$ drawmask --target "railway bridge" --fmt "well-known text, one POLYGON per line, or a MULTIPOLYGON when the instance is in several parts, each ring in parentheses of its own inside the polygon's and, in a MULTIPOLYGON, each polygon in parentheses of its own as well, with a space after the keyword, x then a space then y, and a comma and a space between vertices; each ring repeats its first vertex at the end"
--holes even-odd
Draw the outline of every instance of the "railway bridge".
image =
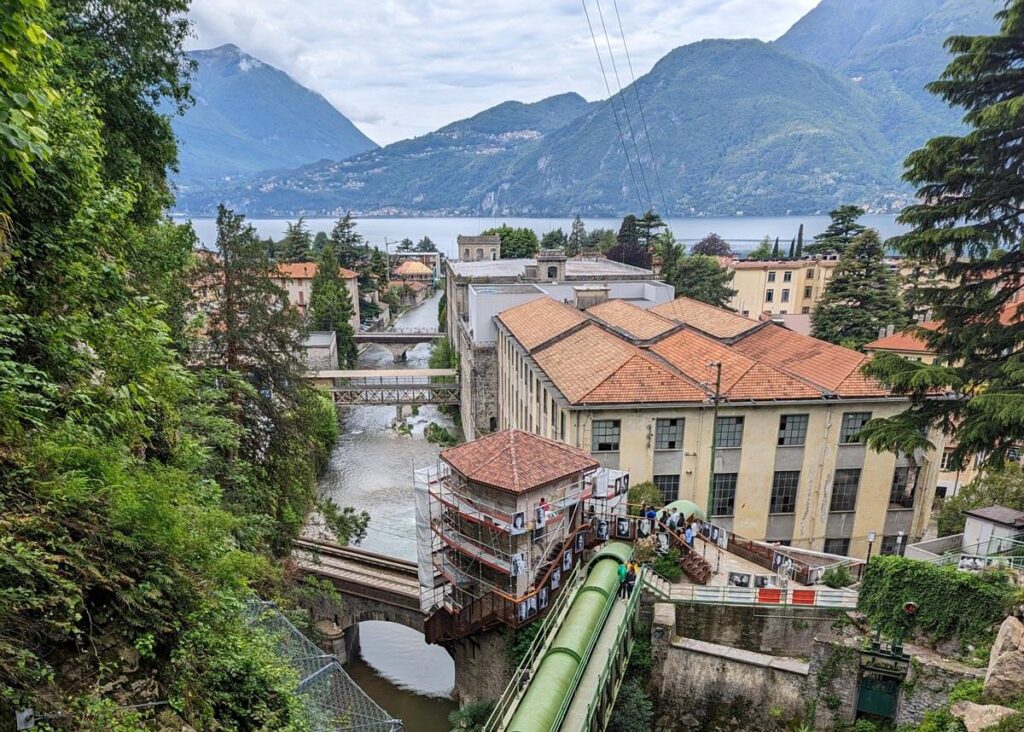
POLYGON ((314 384, 332 393, 335 403, 339 406, 374 405, 415 406, 430 404, 445 406, 459 405, 460 388, 458 371, 451 369, 398 369, 386 370, 366 369, 362 370, 330 370, 314 372, 307 376, 314 384))
POLYGON ((445 334, 437 330, 429 329, 393 329, 388 331, 370 332, 362 332, 355 335, 354 341, 361 352, 372 345, 378 345, 387 348, 391 353, 395 362, 405 361, 408 349, 422 343, 430 343, 443 339, 445 334))

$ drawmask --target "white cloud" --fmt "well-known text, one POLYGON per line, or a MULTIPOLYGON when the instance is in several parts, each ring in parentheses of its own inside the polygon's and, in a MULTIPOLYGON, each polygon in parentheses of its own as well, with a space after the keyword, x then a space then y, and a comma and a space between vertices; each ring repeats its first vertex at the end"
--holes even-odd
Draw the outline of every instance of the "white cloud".
MULTIPOLYGON (((581 0, 350 0, 193 0, 192 14, 196 35, 189 47, 202 49, 232 42, 253 56, 280 68, 322 94, 380 144, 425 133, 509 99, 531 101, 573 90, 592 100, 606 96, 581 0)), ((618 5, 636 76, 646 73, 659 58, 675 47, 706 38, 776 38, 816 4, 818 0, 621 0, 618 5)), ((612 0, 600 2, 623 84, 629 81, 612 0)), ((595 0, 586 0, 602 51, 607 52, 595 0)))

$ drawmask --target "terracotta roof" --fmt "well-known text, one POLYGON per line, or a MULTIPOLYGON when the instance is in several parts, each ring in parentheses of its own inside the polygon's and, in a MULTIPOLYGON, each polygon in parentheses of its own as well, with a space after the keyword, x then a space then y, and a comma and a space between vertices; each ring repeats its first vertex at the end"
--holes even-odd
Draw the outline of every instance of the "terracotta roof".
POLYGON ((648 340, 662 335, 678 327, 678 323, 623 300, 614 299, 609 300, 587 309, 586 314, 628 334, 638 340, 648 340))
MULTIPOLYGON (((839 393, 841 385, 862 366, 867 359, 863 354, 812 337, 799 334, 774 324, 767 324, 765 327, 742 338, 731 346, 738 351, 750 357, 768 364, 788 373, 822 387, 829 392, 839 393)), ((859 391, 864 390, 864 384, 856 377, 851 383, 859 391)))
POLYGON ((681 297, 654 307, 650 310, 657 314, 695 328, 718 338, 731 338, 758 326, 759 322, 736 313, 685 297, 681 297))
POLYGON ((394 274, 399 277, 418 276, 432 276, 433 272, 431 268, 421 262, 413 260, 405 260, 396 268, 394 274))
POLYGON ((518 494, 544 486, 558 480, 597 468, 599 464, 587 453, 568 445, 518 430, 504 430, 443 451, 439 456, 456 471, 470 481, 518 494))
MULTIPOLYGON (((312 279, 316 275, 318 268, 317 262, 298 262, 296 263, 281 263, 277 265, 277 270, 280 276, 284 279, 312 279)), ((351 270, 339 266, 340 273, 344 279, 354 279, 358 278, 358 274, 351 270)))
POLYGON ((918 328, 929 330, 936 330, 941 323, 934 321, 928 321, 899 332, 875 340, 865 345, 865 350, 876 350, 921 353, 930 353, 931 351, 927 344, 920 334, 918 328))
POLYGON ((641 349, 595 325, 588 325, 533 354, 533 358, 560 392, 573 404, 587 404, 683 402, 703 401, 707 395, 705 391, 659 363, 641 349))
POLYGON ((547 297, 542 297, 501 312, 497 318, 528 352, 545 342, 586 321, 586 316, 575 308, 547 297))

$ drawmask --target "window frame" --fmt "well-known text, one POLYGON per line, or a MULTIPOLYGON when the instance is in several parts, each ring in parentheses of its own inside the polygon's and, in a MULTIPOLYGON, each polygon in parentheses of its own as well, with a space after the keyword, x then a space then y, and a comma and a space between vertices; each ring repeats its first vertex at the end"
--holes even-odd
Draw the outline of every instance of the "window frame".
POLYGON ((799 491, 800 470, 795 471, 775 471, 773 477, 769 508, 769 515, 791 515, 796 513, 797 496, 799 491))
POLYGON ((711 518, 727 518, 735 516, 735 506, 737 491, 738 473, 715 473, 713 481, 712 507, 711 518), (719 507, 725 505, 728 509, 728 513, 720 512, 719 507), (728 491, 728 498, 723 501, 723 491, 728 491))
POLYGON ((833 474, 832 487, 830 492, 829 513, 852 513, 856 511, 857 502, 859 495, 859 488, 863 472, 861 468, 837 468, 833 474), (848 484, 844 481, 842 488, 844 492, 844 498, 841 507, 836 508, 837 490, 840 486, 839 479, 840 473, 844 473, 844 478, 848 475, 856 474, 856 480, 853 484, 852 501, 849 501, 849 507, 846 507, 849 497, 848 484))
POLYGON ((792 282, 792 271, 791 271, 786 270, 783 274, 783 283, 788 283, 792 282))
POLYGON ((621 420, 593 420, 591 430, 591 452, 604 453, 608 453, 619 452, 621 445, 621 420), (614 443, 610 441, 604 442, 599 442, 598 431, 598 425, 601 425, 602 434, 607 429, 609 436, 614 434, 614 443), (610 445, 614 444, 614 448, 610 447, 602 448, 601 445, 610 445), (609 425, 606 429, 605 425, 609 425))
POLYGON ((770 288, 765 290, 765 302, 774 302, 774 288, 770 288))
POLYGON ((683 449, 683 439, 685 427, 685 418, 680 417, 678 418, 656 418, 655 423, 655 451, 677 451, 683 449), (668 430, 677 429, 677 434, 673 441, 664 437, 662 428, 664 423, 671 423, 674 422, 678 424, 674 425, 667 425, 668 430), (675 442, 674 446, 669 445, 670 442, 675 442))
MULTIPOLYGON (((714 426, 715 432, 714 436, 716 449, 736 449, 742 447, 745 424, 745 420, 743 416, 719 416, 714 426), (738 432, 739 438, 735 444, 724 444, 723 437, 722 424, 724 420, 733 420, 733 428, 738 424, 738 432)), ((736 432, 731 427, 729 432, 736 432)))
POLYGON ((850 537, 834 537, 832 538, 826 538, 823 547, 823 553, 832 554, 839 556, 849 556, 849 552, 851 541, 850 537), (830 542, 838 542, 842 545, 842 549, 838 551, 831 549, 829 545, 830 542))
POLYGON ((652 476, 652 481, 661 493, 662 499, 666 505, 679 499, 680 476, 677 474, 662 474, 652 476), (670 494, 666 493, 666 485, 663 483, 668 483, 670 487, 670 494))
POLYGON ((806 445, 806 440, 809 423, 809 414, 805 413, 800 413, 796 414, 786 414, 780 415, 777 437, 777 446, 784 447, 802 447, 806 445), (802 429, 791 430, 789 425, 784 423, 791 419, 799 421, 802 419, 802 429), (799 442, 786 442, 787 435, 791 435, 799 433, 799 442))
POLYGON ((907 466, 903 467, 895 467, 889 493, 888 510, 913 510, 916 497, 916 481, 913 489, 908 496, 903 493, 909 481, 912 471, 916 469, 912 466, 907 466))
POLYGON ((842 416, 839 437, 839 444, 844 445, 852 445, 863 444, 860 435, 867 423, 871 421, 873 413, 869 411, 858 411, 856 412, 844 412, 842 416), (854 434, 850 435, 849 430, 848 420, 852 422, 852 418, 857 417, 862 415, 866 415, 854 434))

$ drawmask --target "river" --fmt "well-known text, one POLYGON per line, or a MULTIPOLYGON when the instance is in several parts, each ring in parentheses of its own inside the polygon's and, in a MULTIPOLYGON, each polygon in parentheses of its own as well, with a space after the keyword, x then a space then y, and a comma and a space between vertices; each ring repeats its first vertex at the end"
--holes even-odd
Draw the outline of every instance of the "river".
MULTIPOLYGON (((369 550, 412 560, 416 557, 412 485, 413 469, 436 463, 439 448, 423 439, 423 430, 432 420, 450 428, 453 422, 431 406, 420 407, 419 415, 406 419, 413 429, 411 435, 400 435, 392 428, 395 407, 348 407, 341 416, 342 434, 320 482, 320 494, 331 497, 340 506, 350 506, 369 512, 371 518, 366 539, 359 545, 369 550)), ((405 722, 405 729, 420 732, 449 732, 447 714, 457 706, 450 697, 454 684, 454 663, 443 647, 427 645, 421 634, 398 624, 368 621, 360 624, 361 656, 345 666, 355 681, 382 707, 405 722)), ((405 364, 393 364, 390 351, 372 345, 359 359, 359 368, 425 368, 430 346, 421 343, 409 351, 405 364)), ((397 320, 397 328, 437 328, 438 293, 397 320)))
MULTIPOLYGON (((373 247, 394 249, 397 242, 405 238, 417 241, 428 235, 446 256, 455 257, 456 239, 459 234, 471 235, 505 223, 514 227, 528 227, 539 236, 560 226, 566 234, 571 230, 572 218, 535 218, 489 217, 467 218, 421 217, 371 218, 357 218, 357 230, 373 247)), ((809 242, 814 235, 824 230, 829 220, 827 216, 735 217, 705 218, 672 218, 669 223, 677 239, 689 245, 711 232, 717 233, 731 243, 735 251, 742 253, 752 250, 764 236, 779 237, 783 248, 788 252, 788 244, 797 234, 800 223, 805 226, 805 241, 809 242)), ((865 225, 877 229, 884 238, 904 230, 891 215, 866 215, 860 221, 865 225)), ((261 236, 281 239, 288 221, 282 219, 250 219, 261 236)), ((216 239, 215 220, 208 218, 193 218, 193 227, 204 246, 211 247, 216 239)), ((584 218, 588 230, 595 228, 619 229, 622 219, 600 218, 584 218)), ((305 220, 311 231, 329 233, 334 224, 334 219, 315 218, 305 220)))

